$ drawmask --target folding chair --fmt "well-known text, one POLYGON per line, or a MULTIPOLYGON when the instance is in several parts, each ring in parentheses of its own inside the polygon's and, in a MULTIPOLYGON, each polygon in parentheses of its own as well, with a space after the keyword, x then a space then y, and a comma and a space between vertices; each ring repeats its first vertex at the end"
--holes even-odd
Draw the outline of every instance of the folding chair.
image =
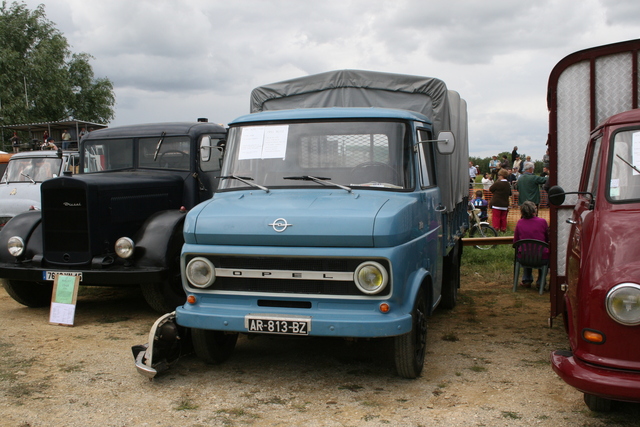
POLYGON ((536 269, 541 269, 540 286, 539 292, 542 296, 545 286, 549 260, 542 257, 549 246, 546 242, 533 239, 522 239, 513 244, 515 250, 514 261, 514 273, 513 292, 517 291, 520 267, 536 269))

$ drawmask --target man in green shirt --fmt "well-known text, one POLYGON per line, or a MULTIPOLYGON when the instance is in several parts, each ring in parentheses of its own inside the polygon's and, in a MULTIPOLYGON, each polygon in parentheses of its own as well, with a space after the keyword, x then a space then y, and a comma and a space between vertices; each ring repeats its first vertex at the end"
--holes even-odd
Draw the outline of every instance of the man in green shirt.
POLYGON ((518 203, 520 206, 526 201, 531 201, 539 207, 540 201, 540 185, 546 183, 548 177, 541 177, 533 174, 534 166, 533 162, 526 162, 524 166, 524 172, 518 179, 516 185, 519 193, 518 198, 518 203))

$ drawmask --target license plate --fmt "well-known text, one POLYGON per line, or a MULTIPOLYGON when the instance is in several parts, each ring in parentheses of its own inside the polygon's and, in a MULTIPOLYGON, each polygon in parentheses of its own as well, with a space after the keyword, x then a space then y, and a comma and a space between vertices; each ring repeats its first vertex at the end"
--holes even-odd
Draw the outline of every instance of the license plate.
POLYGON ((245 327, 248 332, 289 335, 308 335, 311 328, 311 318, 303 316, 298 317, 290 316, 280 316, 253 314, 245 316, 245 327))
POLYGON ((71 272, 49 271, 43 271, 43 280, 48 281, 54 281, 56 276, 59 275, 75 276, 79 276, 81 282, 82 280, 82 272, 71 272))

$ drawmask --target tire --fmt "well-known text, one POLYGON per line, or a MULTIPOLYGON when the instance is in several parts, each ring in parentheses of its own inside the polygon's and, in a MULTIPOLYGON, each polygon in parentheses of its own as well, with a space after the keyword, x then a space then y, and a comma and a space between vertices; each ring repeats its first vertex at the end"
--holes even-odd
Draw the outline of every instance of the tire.
MULTIPOLYGON (((470 233, 470 237, 497 237, 498 233, 493 227, 486 223, 479 223, 481 224, 476 224, 471 228, 470 233)), ((481 250, 486 250, 494 248, 497 245, 475 245, 474 247, 481 250)))
POLYGON ((52 296, 53 282, 47 282, 43 283, 37 282, 13 281, 7 280, 4 283, 4 287, 7 292, 13 299, 19 303, 32 308, 45 307, 50 305, 52 296))
POLYGON ((424 365, 426 350, 427 328, 427 304, 424 291, 421 289, 418 293, 414 307, 412 311, 412 330, 408 333, 394 337, 394 355, 396 370, 399 376, 409 379, 417 378, 421 373, 424 365))
POLYGON ((462 252, 462 246, 459 241, 444 260, 441 299, 440 306, 446 309, 453 309, 457 304, 457 300, 458 290, 460 286, 460 263, 462 252))
POLYGON ((596 412, 607 412, 611 411, 612 405, 612 401, 601 397, 585 393, 584 396, 584 401, 587 406, 591 411, 596 412))
POLYGON ((191 333, 194 351, 197 357, 209 364, 218 364, 223 362, 230 357, 235 347, 238 337, 238 333, 226 333, 222 331, 207 330, 201 329, 192 329, 191 333))
POLYGON ((141 286, 142 293, 149 306, 155 311, 161 314, 168 313, 174 311, 178 306, 182 306, 186 301, 186 295, 182 285, 180 266, 180 248, 173 251, 169 264, 169 270, 167 278, 161 282, 143 283, 141 286))

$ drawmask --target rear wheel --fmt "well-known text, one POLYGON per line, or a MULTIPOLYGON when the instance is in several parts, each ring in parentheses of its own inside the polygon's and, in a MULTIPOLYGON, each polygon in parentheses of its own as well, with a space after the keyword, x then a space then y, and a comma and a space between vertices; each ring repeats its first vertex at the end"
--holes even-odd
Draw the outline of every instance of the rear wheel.
POLYGON ((193 347, 197 357, 210 364, 218 364, 228 359, 231 355, 235 347, 238 337, 238 333, 226 333, 222 331, 207 330, 201 329, 192 329, 192 335, 193 347))
POLYGON ((37 282, 15 281, 5 280, 4 285, 5 289, 10 296, 19 303, 29 307, 37 308, 38 307, 45 307, 51 304, 53 284, 52 282, 41 283, 37 282))
POLYGON ((418 293, 412 314, 412 330, 408 333, 394 337, 394 355, 397 374, 404 378, 413 379, 419 376, 423 368, 425 359, 426 349, 427 327, 427 305, 424 290, 421 289, 418 293))
POLYGON ((601 397, 585 393, 584 396, 584 401, 587 406, 591 411, 598 412, 610 412, 612 405, 612 401, 601 397))
MULTIPOLYGON (((470 237, 497 237, 498 233, 493 227, 486 223, 481 223, 473 226, 470 231, 470 237)), ((474 245, 475 248, 483 250, 487 250, 495 247, 495 245, 474 245)))

